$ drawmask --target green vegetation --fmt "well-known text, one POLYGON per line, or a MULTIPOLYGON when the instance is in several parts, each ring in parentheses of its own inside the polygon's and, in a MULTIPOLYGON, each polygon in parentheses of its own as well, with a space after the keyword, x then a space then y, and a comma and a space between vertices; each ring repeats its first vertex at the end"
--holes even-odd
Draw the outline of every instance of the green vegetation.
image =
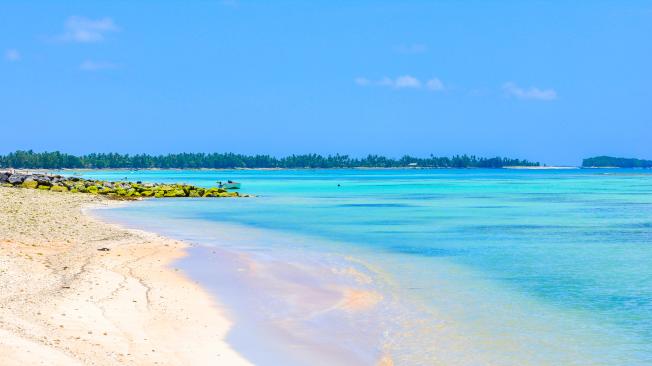
POLYGON ((207 188, 184 184, 172 184, 129 182, 120 181, 116 182, 86 179, 75 177, 65 177, 60 175, 30 174, 6 172, 0 172, 0 186, 9 187, 48 190, 54 192, 62 192, 81 193, 105 195, 113 199, 132 200, 141 197, 153 197, 157 198, 170 197, 249 197, 249 195, 241 195, 237 192, 230 192, 226 189, 217 187, 207 188))
POLYGON ((632 168, 652 168, 652 160, 646 160, 631 158, 621 158, 605 156, 600 156, 584 159, 582 166, 585 167, 609 167, 632 168))
POLYGON ((424 158, 405 156, 397 160, 377 155, 370 155, 364 158, 353 158, 346 155, 335 155, 323 156, 315 154, 295 155, 279 158, 266 155, 245 155, 229 153, 189 153, 158 155, 154 156, 145 154, 134 155, 113 153, 76 156, 59 152, 45 152, 39 153, 31 151, 18 151, 0 156, 0 167, 5 168, 53 169, 68 168, 129 168, 133 169, 154 168, 319 168, 381 167, 385 168, 414 166, 425 167, 458 168, 499 168, 507 166, 539 166, 539 164, 525 160, 496 157, 486 158, 464 155, 458 155, 451 157, 438 157, 432 156, 424 158))

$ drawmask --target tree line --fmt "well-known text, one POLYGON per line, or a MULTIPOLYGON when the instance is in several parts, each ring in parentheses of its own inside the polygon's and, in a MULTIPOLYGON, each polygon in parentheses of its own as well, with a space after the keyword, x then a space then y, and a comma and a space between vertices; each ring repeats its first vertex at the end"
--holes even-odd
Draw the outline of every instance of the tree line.
POLYGON ((606 156, 599 156, 584 159, 582 166, 585 167, 609 167, 632 168, 652 168, 652 160, 647 160, 631 158, 621 158, 606 156))
POLYGON ((100 169, 105 168, 130 168, 135 169, 158 168, 184 168, 188 169, 197 168, 346 168, 367 167, 394 168, 411 166, 445 168, 499 168, 507 166, 539 166, 539 163, 525 160, 499 157, 485 158, 472 155, 456 155, 452 157, 436 157, 432 155, 425 158, 412 157, 407 155, 397 159, 376 155, 369 155, 363 158, 356 158, 340 154, 324 156, 317 154, 292 155, 280 158, 268 155, 248 155, 229 153, 186 153, 157 155, 141 154, 95 153, 78 156, 59 152, 35 152, 31 150, 14 152, 0 156, 0 168, 56 169, 67 168, 71 169, 88 168, 100 169))

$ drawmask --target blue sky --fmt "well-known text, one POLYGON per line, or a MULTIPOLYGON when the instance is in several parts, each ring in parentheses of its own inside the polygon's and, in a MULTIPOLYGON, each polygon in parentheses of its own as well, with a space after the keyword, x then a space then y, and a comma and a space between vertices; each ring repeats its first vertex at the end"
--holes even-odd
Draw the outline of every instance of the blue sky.
POLYGON ((527 158, 551 164, 578 164, 583 157, 600 154, 652 158, 652 1, 639 1, 221 1, 217 0, 153 1, 43 1, 7 0, 0 2, 0 121, 2 154, 17 149, 60 150, 72 153, 102 152, 157 153, 192 151, 285 154, 314 152, 358 155, 377 153, 391 156, 470 153, 486 156, 503 155, 527 158))

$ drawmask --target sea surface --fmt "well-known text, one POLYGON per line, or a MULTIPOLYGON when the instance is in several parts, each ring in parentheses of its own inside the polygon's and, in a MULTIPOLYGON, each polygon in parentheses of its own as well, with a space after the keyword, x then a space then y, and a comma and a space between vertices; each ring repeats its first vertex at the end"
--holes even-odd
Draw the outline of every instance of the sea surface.
POLYGON ((258 197, 234 199, 154 199, 96 212, 100 217, 132 227, 151 230, 192 243, 188 256, 173 265, 210 290, 236 323, 227 340, 246 357, 260 365, 373 365, 381 359, 403 365, 652 365, 652 170, 603 169, 546 170, 418 169, 394 170, 346 170, 195 170, 83 171, 79 174, 100 179, 183 182, 204 186, 231 179, 242 183, 242 191, 258 197))

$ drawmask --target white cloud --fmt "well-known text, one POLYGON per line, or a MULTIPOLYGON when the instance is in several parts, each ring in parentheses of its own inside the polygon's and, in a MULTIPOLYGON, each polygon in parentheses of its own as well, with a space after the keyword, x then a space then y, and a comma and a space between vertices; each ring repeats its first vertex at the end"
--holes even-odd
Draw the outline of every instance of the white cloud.
POLYGON ((403 75, 405 76, 400 76, 395 79, 394 83, 394 87, 399 88, 419 88, 421 87, 421 83, 418 79, 413 77, 409 75, 403 75))
POLYGON ((99 42, 104 40, 107 33, 119 31, 119 27, 114 23, 112 19, 107 17, 99 19, 92 19, 76 16, 71 16, 66 21, 64 26, 65 30, 64 33, 57 39, 68 42, 87 43, 99 42))
POLYGON ((113 69, 117 67, 117 65, 113 63, 100 61, 96 61, 86 60, 79 65, 80 69, 84 71, 96 71, 109 69, 113 69))
POLYGON ((516 84, 512 82, 508 82, 503 85, 503 89, 507 94, 507 95, 515 97, 519 99, 534 100, 549 101, 557 99, 557 92, 553 89, 540 89, 535 87, 525 88, 520 87, 516 84))
POLYGON ((356 77, 354 80, 355 83, 360 86, 366 86, 371 84, 371 82, 369 79, 362 77, 356 77))
POLYGON ((392 78, 386 76, 376 81, 374 81, 364 77, 358 77, 354 79, 355 84, 362 86, 375 86, 388 87, 398 89, 421 89, 425 87, 425 89, 433 91, 439 91, 444 90, 444 84, 437 78, 433 78, 424 82, 410 75, 404 75, 392 78))
POLYGON ((444 90, 444 85, 442 81, 440 79, 436 78, 432 78, 426 82, 426 86, 429 90, 436 91, 440 91, 444 90))
POLYGON ((15 49, 9 49, 5 51, 5 59, 10 62, 16 62, 21 60, 21 55, 19 51, 15 49))
POLYGON ((395 48, 397 52, 407 54, 418 54, 423 53, 427 51, 428 47, 424 44, 414 43, 416 44, 401 45, 395 48))

